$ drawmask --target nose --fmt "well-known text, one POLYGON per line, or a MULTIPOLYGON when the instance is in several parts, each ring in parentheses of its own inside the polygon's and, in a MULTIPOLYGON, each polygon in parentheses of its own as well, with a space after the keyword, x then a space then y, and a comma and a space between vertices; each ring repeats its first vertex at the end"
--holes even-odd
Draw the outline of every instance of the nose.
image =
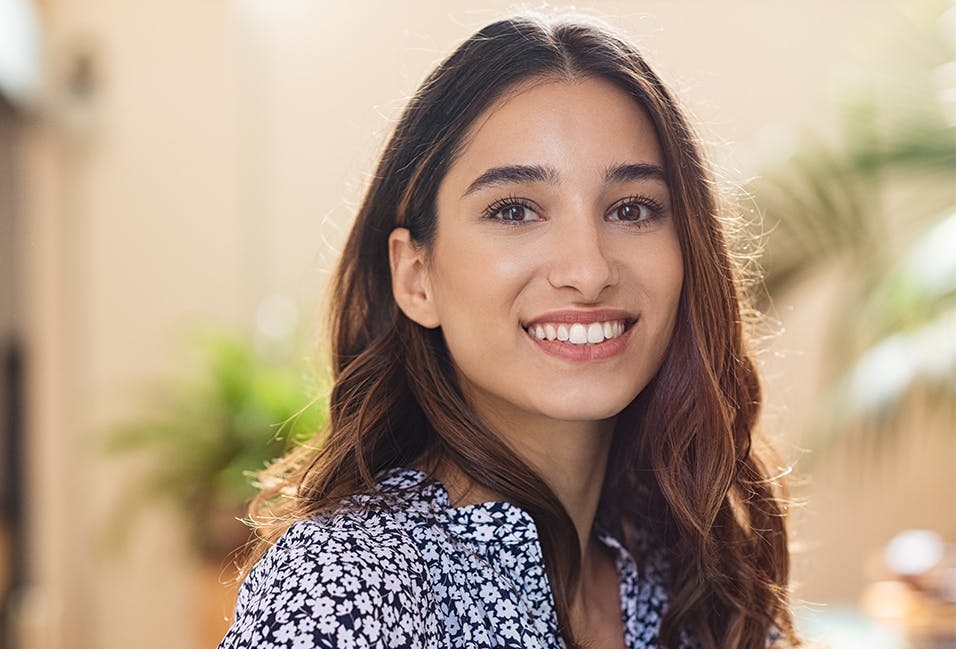
POLYGON ((618 282, 618 271, 609 253, 609 241, 602 230, 603 220, 581 214, 563 220, 562 225, 554 229, 553 255, 549 273, 549 282, 553 287, 561 289, 569 288, 577 292, 581 301, 592 303, 598 301, 606 289, 618 282))

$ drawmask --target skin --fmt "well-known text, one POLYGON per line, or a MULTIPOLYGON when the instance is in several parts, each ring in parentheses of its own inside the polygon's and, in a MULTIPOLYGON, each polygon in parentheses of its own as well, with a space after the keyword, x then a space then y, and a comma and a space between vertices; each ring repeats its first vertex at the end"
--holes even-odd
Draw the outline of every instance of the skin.
MULTIPOLYGON (((395 229, 390 238, 394 296, 405 315, 423 326, 441 328, 465 394, 477 412, 549 483, 574 521, 582 550, 581 581, 572 606, 572 621, 577 632, 597 647, 624 646, 616 567, 607 551, 591 534, 616 416, 640 393, 660 367, 674 328, 683 275, 680 247, 670 210, 670 194, 662 175, 608 174, 608 169, 663 168, 663 158, 654 129, 641 107, 614 85, 598 78, 539 79, 523 84, 493 105, 471 128, 462 151, 439 186, 437 237, 427 249, 412 242, 406 229, 395 229), (604 358, 572 358, 528 334, 527 325, 560 316, 586 320, 597 312, 627 315, 628 331, 604 358), (481 184, 491 170, 518 166, 545 172, 510 176, 481 184)), ((468 483, 461 472, 446 466, 441 476, 458 506, 497 498, 468 483)))

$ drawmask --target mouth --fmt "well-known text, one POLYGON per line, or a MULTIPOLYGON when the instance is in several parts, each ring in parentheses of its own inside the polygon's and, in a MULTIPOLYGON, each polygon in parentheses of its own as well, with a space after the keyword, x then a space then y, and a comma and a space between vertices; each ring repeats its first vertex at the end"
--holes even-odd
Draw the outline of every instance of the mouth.
POLYGON ((554 341, 578 346, 599 345, 605 342, 623 336, 633 326, 634 320, 620 319, 603 321, 570 323, 562 322, 545 322, 533 324, 523 327, 528 335, 539 340, 554 341))

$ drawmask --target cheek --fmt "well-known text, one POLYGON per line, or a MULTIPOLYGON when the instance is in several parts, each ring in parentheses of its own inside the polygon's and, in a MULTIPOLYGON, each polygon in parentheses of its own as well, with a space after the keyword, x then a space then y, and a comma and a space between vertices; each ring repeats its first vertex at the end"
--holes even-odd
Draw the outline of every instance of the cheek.
POLYGON ((515 316, 518 298, 534 273, 535 263, 533 256, 516 246, 502 246, 479 236, 474 236, 463 242, 449 241, 436 252, 429 274, 432 291, 444 327, 450 326, 464 315, 480 311, 489 319, 498 319, 515 316))
POLYGON ((647 263, 642 270, 648 282, 645 286, 648 293, 649 301, 653 306, 655 324, 653 334, 662 357, 666 347, 669 343, 676 325, 684 280, 682 253, 675 237, 665 246, 659 247, 654 254, 646 258, 647 263))
POLYGON ((433 295, 443 338, 463 384, 476 383, 482 385, 496 382, 496 371, 515 358, 515 349, 526 335, 520 325, 522 298, 534 275, 534 264, 529 262, 528 255, 517 249, 512 250, 474 235, 470 245, 454 245, 449 236, 433 258, 430 273, 433 295), (497 358, 497 362, 489 363, 489 358, 497 358))
POLYGON ((676 233, 670 232, 653 246, 647 247, 639 257, 639 266, 636 271, 651 299, 655 303, 662 314, 673 314, 676 310, 682 290, 684 274, 683 258, 676 233))
POLYGON ((671 314, 671 321, 676 318, 679 303, 683 287, 683 265, 682 258, 679 248, 673 256, 672 262, 666 273, 666 278, 665 291, 668 296, 671 314))
POLYGON ((669 294, 673 296, 675 303, 681 292, 684 270, 683 255, 678 235, 672 223, 666 243, 661 246, 661 257, 658 262, 662 285, 669 294))

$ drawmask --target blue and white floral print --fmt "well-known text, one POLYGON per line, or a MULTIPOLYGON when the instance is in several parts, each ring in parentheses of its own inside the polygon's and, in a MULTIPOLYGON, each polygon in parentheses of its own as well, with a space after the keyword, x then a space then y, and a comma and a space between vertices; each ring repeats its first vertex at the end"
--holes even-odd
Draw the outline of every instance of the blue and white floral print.
MULTIPOLYGON (((234 622, 218 649, 416 648, 563 648, 535 524, 528 514, 512 504, 497 502, 453 508, 444 486, 419 471, 403 468, 388 471, 379 483, 383 496, 356 496, 337 513, 295 524, 252 570, 240 588, 234 622)), ((649 649, 657 646, 657 636, 666 598, 661 562, 651 551, 639 567, 627 550, 608 534, 598 538, 614 552, 620 581, 620 594, 627 649, 649 649)))

